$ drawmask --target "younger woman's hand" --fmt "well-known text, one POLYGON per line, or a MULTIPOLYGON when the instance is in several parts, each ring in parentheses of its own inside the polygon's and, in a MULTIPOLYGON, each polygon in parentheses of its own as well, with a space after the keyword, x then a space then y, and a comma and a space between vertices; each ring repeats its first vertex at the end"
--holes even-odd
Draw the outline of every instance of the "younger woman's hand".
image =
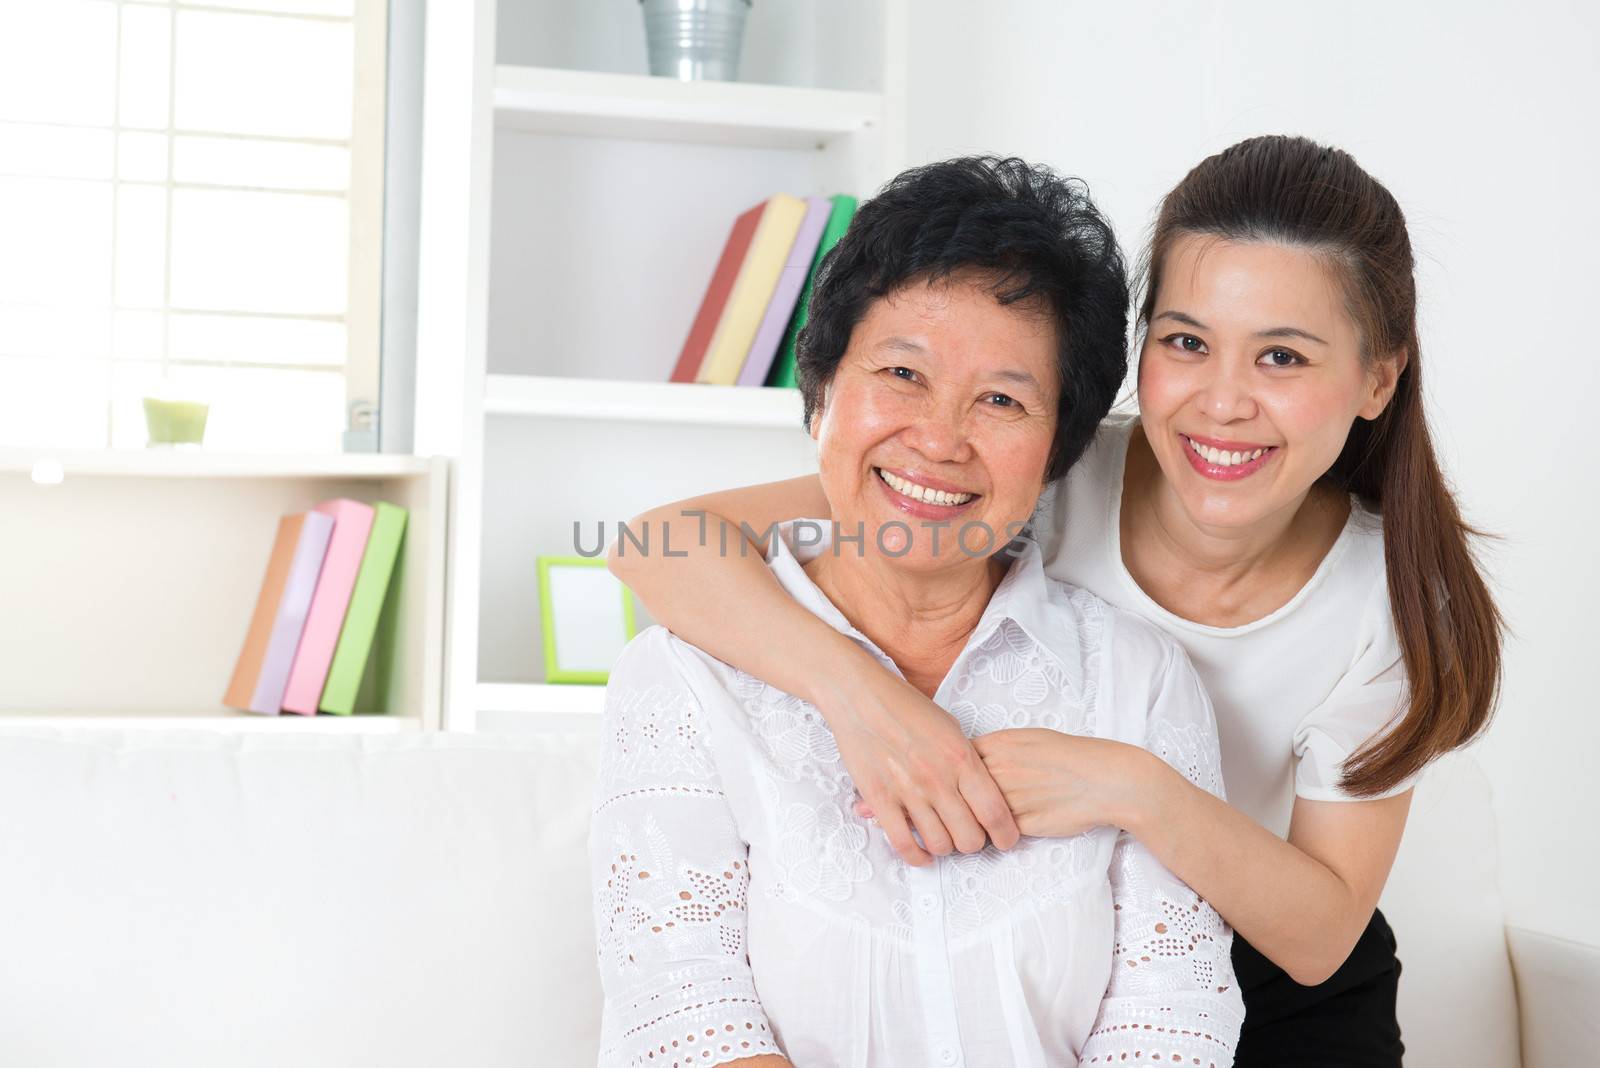
POLYGON ((956 850, 966 853, 979 852, 989 840, 1003 850, 1016 845, 1020 832, 1001 791, 974 747, 948 713, 904 680, 873 664, 859 685, 831 710, 822 709, 831 726, 844 763, 871 816, 883 828, 893 849, 909 864, 917 867, 956 850), (921 839, 921 847, 910 833, 913 826, 921 839))
POLYGON ((996 731, 973 740, 974 746, 1003 795, 1022 834, 1037 837, 1070 837, 1102 825, 1125 827, 1135 806, 1151 794, 1148 776, 1159 762, 1143 749, 1112 740, 1067 734, 1046 728, 1019 728, 996 731))

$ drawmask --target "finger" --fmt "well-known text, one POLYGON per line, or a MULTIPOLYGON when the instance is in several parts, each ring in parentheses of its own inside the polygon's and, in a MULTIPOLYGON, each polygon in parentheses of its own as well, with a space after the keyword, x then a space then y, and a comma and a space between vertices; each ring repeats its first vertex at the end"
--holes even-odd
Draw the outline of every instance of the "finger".
POLYGON ((864 799, 857 799, 853 806, 853 810, 858 817, 870 820, 874 818, 874 811, 871 805, 864 799))
POLYGON ((882 815, 876 817, 878 823, 885 833, 892 848, 909 866, 920 867, 932 862, 932 857, 919 846, 913 837, 903 812, 897 808, 885 808, 882 815))
POLYGON ((936 799, 934 806, 935 810, 951 837, 956 849, 965 854, 977 853, 983 849, 987 840, 986 832, 960 793, 953 793, 936 799))
POLYGON ((986 766, 980 763, 964 770, 958 781, 962 798, 974 817, 997 848, 1007 850, 1013 848, 1021 837, 1014 815, 1003 793, 986 766))
POLYGON ((940 817, 930 805, 923 803, 914 803, 908 806, 908 813, 922 840, 923 846, 928 852, 936 856, 944 856, 954 851, 954 844, 950 834, 940 817))

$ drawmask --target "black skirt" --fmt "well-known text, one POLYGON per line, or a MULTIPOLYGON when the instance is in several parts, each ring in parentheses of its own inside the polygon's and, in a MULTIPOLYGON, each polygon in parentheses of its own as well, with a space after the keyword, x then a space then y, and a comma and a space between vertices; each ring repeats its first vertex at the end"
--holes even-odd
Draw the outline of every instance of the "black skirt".
POLYGON ((1399 1068, 1404 1051, 1396 1014, 1396 993, 1401 969, 1393 933, 1380 911, 1375 913, 1347 960, 1329 980, 1314 987, 1301 986, 1235 933, 1233 944, 1233 963, 1245 1006, 1245 1017, 1235 1061, 1236 1068, 1399 1068))

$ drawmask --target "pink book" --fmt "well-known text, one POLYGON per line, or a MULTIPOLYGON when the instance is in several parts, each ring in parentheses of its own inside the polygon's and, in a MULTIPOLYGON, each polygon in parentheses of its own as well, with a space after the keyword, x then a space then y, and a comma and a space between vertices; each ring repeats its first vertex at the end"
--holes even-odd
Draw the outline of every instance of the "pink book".
POLYGON ((793 313, 801 290, 810 272, 814 256, 832 209, 832 200, 825 197, 808 197, 805 214, 787 260, 737 381, 739 386, 759 386, 763 385, 793 313))
POLYGON ((292 664, 282 701, 282 711, 311 715, 316 713, 373 523, 374 509, 369 505, 349 499, 335 499, 316 504, 314 511, 332 518, 333 529, 310 603, 304 628, 292 664))

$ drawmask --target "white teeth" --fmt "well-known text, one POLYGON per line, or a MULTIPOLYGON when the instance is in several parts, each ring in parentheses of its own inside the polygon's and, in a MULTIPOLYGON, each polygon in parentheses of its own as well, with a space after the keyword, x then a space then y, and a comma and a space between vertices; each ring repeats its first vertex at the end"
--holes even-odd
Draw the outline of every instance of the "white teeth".
POLYGON ((1186 439, 1193 450, 1204 459, 1213 465, 1227 467, 1257 460, 1269 450, 1265 447, 1246 452, 1221 450, 1202 444, 1191 439, 1186 439))
POLYGON ((930 488, 911 482, 882 469, 878 469, 878 474, 890 487, 907 496, 920 501, 948 506, 963 504, 973 499, 975 494, 956 494, 930 488))

